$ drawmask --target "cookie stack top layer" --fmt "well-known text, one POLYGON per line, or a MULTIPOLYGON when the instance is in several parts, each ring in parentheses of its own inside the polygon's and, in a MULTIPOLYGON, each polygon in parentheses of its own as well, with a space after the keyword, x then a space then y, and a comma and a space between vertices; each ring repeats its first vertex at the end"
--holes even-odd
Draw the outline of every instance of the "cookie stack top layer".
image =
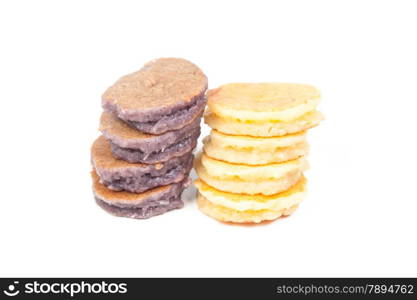
POLYGON ((205 122, 212 128, 224 133, 234 135, 247 135, 261 137, 281 136, 306 130, 319 124, 323 117, 321 113, 315 110, 320 100, 320 92, 314 87, 309 85, 286 83, 238 83, 234 84, 227 84, 208 92, 209 101, 208 104, 208 109, 205 116, 205 122))
POLYGON ((233 83, 224 85, 216 89, 209 91, 208 95, 210 99, 208 106, 212 112, 222 117, 246 121, 290 121, 314 109, 319 104, 320 94, 318 90, 312 86, 308 85, 285 83, 255 83, 251 84, 241 83, 233 83))
MULTIPOLYGON (((102 96, 102 105, 105 110, 114 113, 122 120, 142 123, 149 122, 156 122, 160 119, 172 115, 173 117, 181 111, 196 105, 199 99, 203 98, 207 87, 207 78, 201 70, 194 64, 186 60, 178 58, 161 58, 145 64, 143 68, 138 71, 122 77, 111 86, 102 96)), ((149 130, 141 130, 156 134, 166 131, 181 128, 188 120, 184 120, 184 123, 175 125, 174 128, 163 128, 155 131, 145 126, 142 127, 149 130)), ((200 113, 196 110, 195 114, 200 113)))

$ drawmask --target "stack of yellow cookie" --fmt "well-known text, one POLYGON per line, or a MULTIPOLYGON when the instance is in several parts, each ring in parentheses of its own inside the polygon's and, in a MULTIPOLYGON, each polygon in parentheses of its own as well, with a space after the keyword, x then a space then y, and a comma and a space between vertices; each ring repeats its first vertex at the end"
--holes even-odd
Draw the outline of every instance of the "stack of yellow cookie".
POLYGON ((241 223, 257 223, 267 220, 271 220, 291 214, 302 200, 306 192, 306 180, 302 173, 309 167, 306 158, 309 148, 306 139, 306 130, 317 125, 323 118, 321 113, 316 110, 320 97, 319 91, 312 86, 299 84, 277 83, 237 83, 224 85, 208 92, 208 108, 205 114, 205 121, 212 129, 210 135, 205 138, 203 152, 198 155, 195 161, 195 168, 200 178, 195 181, 198 191, 198 205, 201 211, 210 216, 221 221, 241 223))

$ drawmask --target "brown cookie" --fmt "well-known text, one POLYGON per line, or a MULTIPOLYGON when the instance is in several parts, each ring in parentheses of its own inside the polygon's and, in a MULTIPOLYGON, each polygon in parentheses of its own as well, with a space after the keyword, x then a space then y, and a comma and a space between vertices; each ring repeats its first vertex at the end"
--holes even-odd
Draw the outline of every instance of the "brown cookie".
POLYGON ((149 218, 153 216, 161 214, 170 210, 183 207, 183 203, 181 199, 181 194, 183 190, 187 185, 189 181, 187 180, 181 182, 155 188, 139 194, 126 192, 118 192, 107 189, 106 187, 99 182, 99 178, 95 171, 91 172, 93 183, 93 190, 97 204, 105 210, 113 215, 140 219, 149 218))
POLYGON ((133 128, 116 117, 109 113, 104 112, 101 117, 100 122, 100 130, 106 138, 109 140, 113 155, 117 158, 133 163, 144 163, 151 164, 168 161, 170 159, 181 156, 193 150, 196 145, 197 139, 200 133, 200 116, 196 116, 193 122, 178 130, 169 131, 159 135, 154 135, 143 133, 133 128))
POLYGON ((166 185, 183 181, 187 177, 192 166, 193 155, 189 152, 182 156, 171 159, 163 163, 151 164, 134 164, 114 158, 112 154, 109 142, 101 135, 93 144, 91 150, 91 157, 92 163, 96 172, 100 178, 100 182, 108 188, 117 191, 127 191, 135 193, 140 193, 158 186, 166 185))
POLYGON ((206 103, 205 92, 207 88, 207 78, 197 66, 186 60, 178 58, 160 58, 145 64, 143 68, 138 71, 122 77, 102 95, 102 105, 105 111, 113 113, 126 122, 143 132, 154 134, 160 134, 167 131, 181 128, 193 121, 197 115, 201 115, 206 103))

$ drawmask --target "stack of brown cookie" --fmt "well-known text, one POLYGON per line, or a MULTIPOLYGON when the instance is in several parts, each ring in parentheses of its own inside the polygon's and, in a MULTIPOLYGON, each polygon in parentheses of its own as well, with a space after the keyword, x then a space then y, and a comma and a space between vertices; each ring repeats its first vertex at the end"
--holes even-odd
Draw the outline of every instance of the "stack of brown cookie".
POLYGON ((102 95, 103 113, 100 120, 100 130, 103 134, 93 143, 91 151, 92 162, 94 169, 92 173, 94 195, 98 204, 107 211, 115 215, 136 218, 148 218, 182 206, 181 193, 189 183, 188 175, 192 167, 193 156, 192 152, 196 145, 200 132, 200 122, 206 103, 207 78, 197 66, 183 59, 173 58, 164 58, 150 61, 140 70, 121 78, 102 95))

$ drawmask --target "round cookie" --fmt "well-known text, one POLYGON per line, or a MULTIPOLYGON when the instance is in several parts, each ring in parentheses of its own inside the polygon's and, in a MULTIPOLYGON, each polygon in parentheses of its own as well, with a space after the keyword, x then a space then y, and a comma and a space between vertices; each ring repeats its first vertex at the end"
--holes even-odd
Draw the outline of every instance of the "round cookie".
POLYGON ((257 137, 270 137, 287 135, 307 130, 318 125, 324 118, 320 112, 316 110, 309 112, 302 116, 289 122, 274 122, 268 121, 264 122, 260 121, 244 122, 233 119, 221 118, 209 110, 206 110, 204 117, 205 123, 207 124, 212 128, 224 133, 232 135, 247 135, 257 137))
POLYGON ((284 136, 259 138, 243 135, 231 135, 225 134, 216 130, 212 130, 210 134, 210 138, 214 144, 219 145, 223 147, 231 147, 239 149, 257 148, 263 151, 267 151, 274 150, 277 148, 293 146, 302 142, 306 142, 306 131, 284 136))
POLYGON ((122 77, 106 90, 102 97, 102 105, 104 110, 114 114, 140 131, 153 134, 160 134, 172 130, 177 130, 192 122, 204 109, 206 102, 205 94, 207 87, 207 78, 201 70, 194 64, 186 60, 178 58, 160 58, 149 62, 138 71, 122 77))
POLYGON ((181 194, 183 190, 188 184, 188 180, 181 182, 155 188, 139 194, 135 193, 111 191, 99 182, 99 178, 95 171, 92 171, 93 186, 93 190, 97 204, 109 213, 116 216, 126 217, 140 219, 148 218, 159 215, 171 210, 183 207, 183 203, 181 199, 181 194))
POLYGON ((91 158, 93 166, 100 179, 100 183, 112 190, 117 191, 127 191, 135 193, 140 193, 158 186, 181 182, 187 177, 192 166, 193 155, 189 152, 179 157, 175 157, 163 163, 151 164, 134 164, 114 158, 111 151, 109 142, 102 136, 96 139, 91 148, 91 158))
POLYGON ((290 122, 315 109, 319 103, 320 97, 320 92, 314 87, 309 85, 288 83, 231 83, 219 87, 208 92, 208 106, 211 111, 220 117, 242 121, 277 121, 290 122))
POLYGON ((274 220, 278 218, 283 216, 287 216, 293 213, 299 205, 295 205, 289 208, 277 211, 271 210, 255 210, 239 211, 222 206, 213 204, 200 194, 198 194, 197 201, 198 208, 205 214, 215 219, 223 222, 242 223, 261 223, 259 222, 274 220))
POLYGON ((307 155, 309 147, 306 141, 306 132, 301 132, 296 134, 279 137, 258 138, 258 137, 227 135, 216 130, 212 130, 209 136, 203 138, 204 148, 204 152, 210 157, 220 160, 232 163, 255 165, 275 163, 282 162, 295 159, 299 157, 307 155))
POLYGON ((307 161, 303 158, 281 163, 254 166, 233 164, 213 159, 204 154, 199 154, 196 158, 194 166, 199 177, 209 185, 221 191, 239 194, 247 194, 252 195, 256 194, 271 195, 281 192, 289 188, 293 185, 301 178, 302 174, 308 167, 307 161))
POLYGON ((300 203, 307 193, 306 186, 307 181, 303 175, 300 180, 286 191, 276 194, 267 196, 258 194, 259 195, 253 195, 237 194, 220 191, 210 186, 201 179, 197 179, 194 183, 200 194, 210 201, 211 203, 239 211, 256 210, 271 210, 278 211, 289 208, 300 203))
POLYGON ((100 130, 103 134, 110 142, 111 149, 113 154, 116 158, 124 160, 131 163, 143 163, 152 164, 167 161, 172 158, 182 156, 195 148, 200 131, 200 116, 196 117, 193 122, 178 130, 166 132, 160 135, 153 135, 140 132, 130 126, 113 115, 109 113, 104 112, 101 117, 100 122, 100 130))

